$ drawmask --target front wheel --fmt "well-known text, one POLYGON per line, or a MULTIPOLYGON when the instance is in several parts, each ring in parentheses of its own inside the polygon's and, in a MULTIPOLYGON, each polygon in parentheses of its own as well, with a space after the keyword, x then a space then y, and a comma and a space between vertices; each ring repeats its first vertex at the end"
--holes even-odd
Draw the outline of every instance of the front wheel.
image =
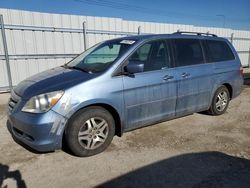
POLYGON ((214 115, 220 115, 225 113, 228 107, 230 99, 230 95, 228 90, 227 87, 223 86, 219 87, 221 88, 218 88, 214 95, 212 102, 212 103, 209 110, 208 109, 209 114, 214 115))
POLYGON ((115 133, 115 124, 114 120, 112 116, 108 111, 101 107, 89 107, 84 109, 83 109, 76 113, 70 121, 66 128, 65 132, 65 136, 67 144, 70 150, 76 155, 81 157, 85 157, 94 155, 100 153, 106 149, 110 144, 112 140, 115 133))

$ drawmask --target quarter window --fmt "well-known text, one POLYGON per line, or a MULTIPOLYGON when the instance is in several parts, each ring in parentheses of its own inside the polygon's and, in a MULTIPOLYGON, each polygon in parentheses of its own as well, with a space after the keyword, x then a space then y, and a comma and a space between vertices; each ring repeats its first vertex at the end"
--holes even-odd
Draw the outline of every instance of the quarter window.
POLYGON ((206 43, 208 50, 207 54, 208 62, 213 62, 226 61, 235 59, 234 55, 230 48, 226 42, 222 41, 206 40, 206 43))

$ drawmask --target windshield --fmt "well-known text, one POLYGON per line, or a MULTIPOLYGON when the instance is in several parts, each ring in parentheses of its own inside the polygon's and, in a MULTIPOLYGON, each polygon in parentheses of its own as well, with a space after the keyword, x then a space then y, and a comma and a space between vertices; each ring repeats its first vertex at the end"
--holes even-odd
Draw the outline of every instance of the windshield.
POLYGON ((103 72, 106 70, 117 60, 137 41, 133 40, 110 40, 112 41, 107 41, 96 45, 90 48, 66 64, 67 67, 72 68, 78 69, 89 73, 94 73, 103 72))

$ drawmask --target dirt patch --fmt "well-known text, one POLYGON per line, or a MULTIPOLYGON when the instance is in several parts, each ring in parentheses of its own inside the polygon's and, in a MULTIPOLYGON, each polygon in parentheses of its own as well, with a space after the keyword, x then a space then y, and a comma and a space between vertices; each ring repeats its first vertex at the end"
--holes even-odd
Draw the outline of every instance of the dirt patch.
POLYGON ((2 118, 6 117, 6 113, 7 107, 6 105, 0 105, 0 119, 4 119, 2 118))

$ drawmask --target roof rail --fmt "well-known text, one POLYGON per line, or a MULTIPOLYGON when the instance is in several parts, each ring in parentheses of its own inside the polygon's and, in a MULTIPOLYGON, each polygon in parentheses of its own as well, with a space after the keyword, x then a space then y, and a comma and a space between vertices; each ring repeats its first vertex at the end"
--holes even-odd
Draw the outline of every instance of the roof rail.
POLYGON ((217 37, 217 35, 209 33, 210 32, 205 33, 197 32, 190 32, 182 31, 178 31, 173 33, 174 34, 194 34, 200 36, 208 36, 217 37))

